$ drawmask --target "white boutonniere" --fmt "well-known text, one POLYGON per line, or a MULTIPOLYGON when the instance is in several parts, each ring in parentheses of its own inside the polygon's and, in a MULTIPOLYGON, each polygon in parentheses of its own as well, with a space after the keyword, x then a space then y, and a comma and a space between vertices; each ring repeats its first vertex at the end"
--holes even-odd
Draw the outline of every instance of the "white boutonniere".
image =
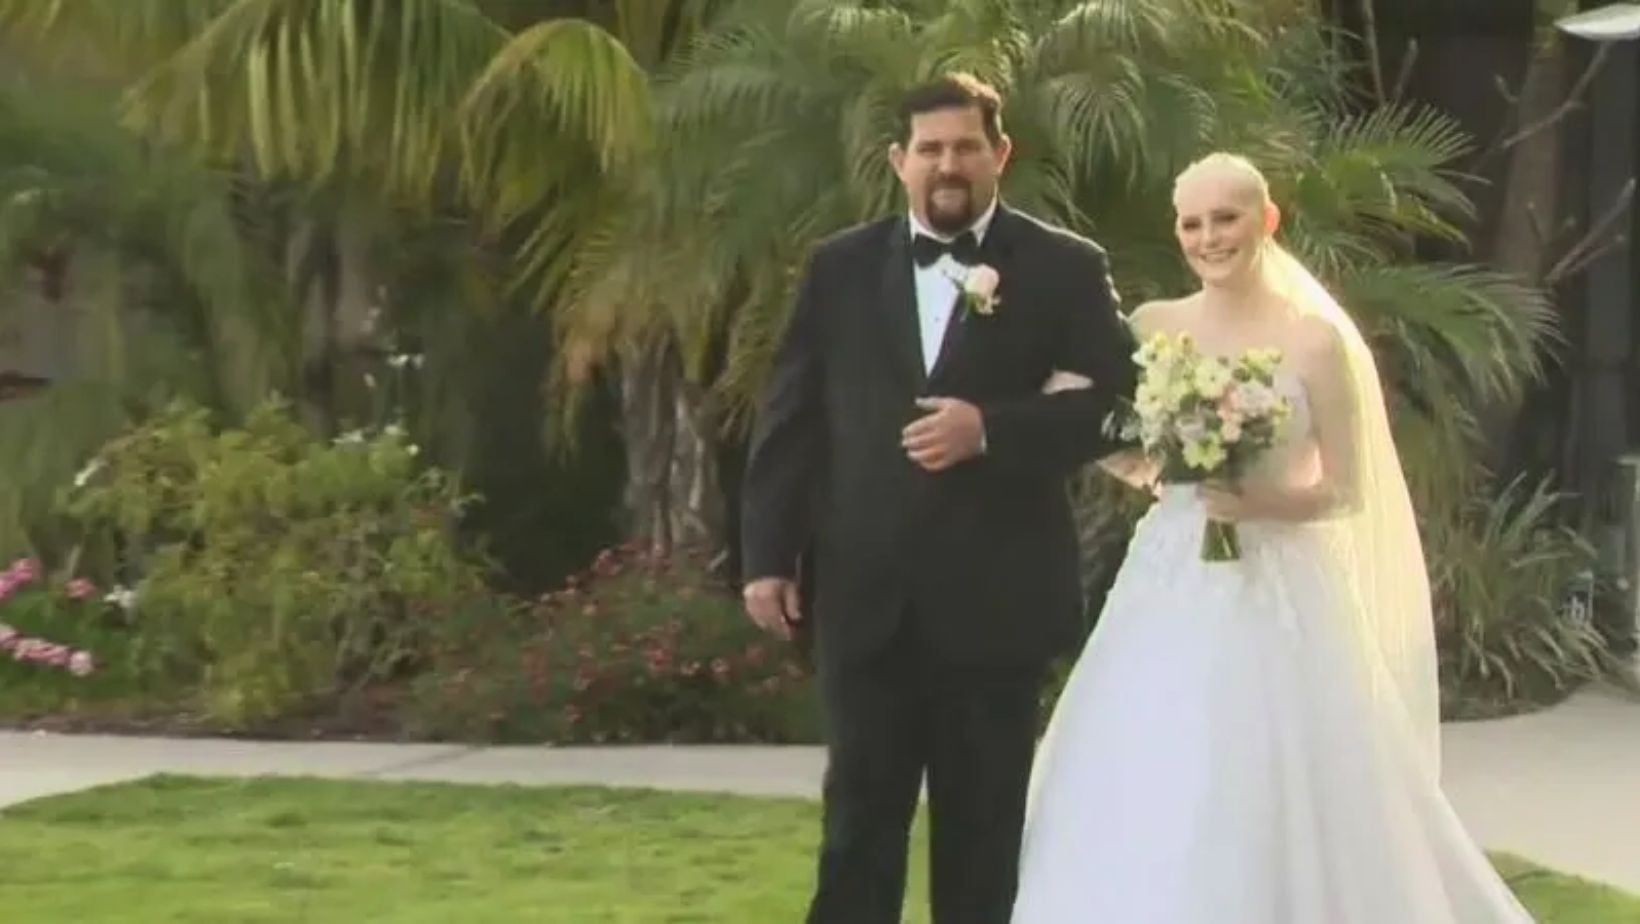
POLYGON ((970 312, 985 316, 991 316, 1001 302, 996 293, 1000 282, 1000 276, 996 269, 986 264, 977 264, 969 269, 961 279, 952 278, 957 285, 964 308, 970 312))

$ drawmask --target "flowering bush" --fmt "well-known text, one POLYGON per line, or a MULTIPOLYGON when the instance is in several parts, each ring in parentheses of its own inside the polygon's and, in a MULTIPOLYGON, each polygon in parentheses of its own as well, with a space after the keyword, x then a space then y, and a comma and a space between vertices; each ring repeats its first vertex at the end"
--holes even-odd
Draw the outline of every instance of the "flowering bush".
POLYGON ((417 698, 425 730, 441 735, 563 742, 788 742, 817 740, 813 689, 792 647, 763 635, 741 612, 739 601, 707 568, 703 556, 690 550, 663 560, 629 547, 603 552, 586 572, 570 579, 564 587, 514 615, 510 631, 470 639, 424 680, 417 698))
POLYGON ((118 653, 128 645, 122 612, 114 606, 84 577, 65 580, 35 558, 22 558, 0 571, 0 704, 7 719, 26 719, 45 714, 69 714, 93 703, 107 703, 130 695, 132 679, 118 653))
POLYGON ((0 576, 0 656, 9 655, 13 662, 66 670, 78 677, 87 676, 96 670, 96 661, 91 652, 74 646, 28 635, 5 619, 51 624, 50 617, 60 602, 80 603, 95 596, 95 588, 83 578, 76 578, 61 588, 42 587, 39 583, 42 568, 38 559, 22 558, 13 562, 0 576))
POLYGON ((426 663, 434 623, 486 596, 481 567, 457 553, 452 533, 462 498, 449 478, 416 462, 416 447, 397 429, 349 434, 332 442, 316 440, 277 402, 252 413, 243 429, 217 431, 204 410, 179 403, 103 448, 65 497, 66 511, 92 535, 117 536, 118 572, 140 575, 139 590, 114 594, 139 595, 125 658, 147 688, 197 691, 198 706, 214 725, 241 729, 315 706, 426 663))

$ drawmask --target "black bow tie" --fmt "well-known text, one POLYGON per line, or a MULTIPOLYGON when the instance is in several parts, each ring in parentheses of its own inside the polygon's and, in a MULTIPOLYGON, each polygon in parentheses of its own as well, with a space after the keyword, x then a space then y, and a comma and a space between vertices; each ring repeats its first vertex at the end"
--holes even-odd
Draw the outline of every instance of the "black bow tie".
POLYGON ((914 235, 912 245, 912 256, 919 267, 929 267, 943 255, 949 254, 958 262, 964 265, 973 265, 979 261, 979 245, 976 235, 971 231, 966 231, 948 243, 920 233, 914 235))

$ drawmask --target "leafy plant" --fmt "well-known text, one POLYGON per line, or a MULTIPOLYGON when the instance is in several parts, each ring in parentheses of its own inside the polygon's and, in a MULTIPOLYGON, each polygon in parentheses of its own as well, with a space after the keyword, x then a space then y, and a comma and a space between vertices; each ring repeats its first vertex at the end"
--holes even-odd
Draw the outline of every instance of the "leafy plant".
POLYGON ((1482 715, 1557 699, 1577 683, 1600 676, 1608 666, 1607 644, 1589 610, 1594 601, 1573 595, 1580 582, 1591 583, 1597 568, 1596 552, 1576 531, 1558 524, 1557 511, 1564 498, 1542 481, 1532 485, 1517 477, 1495 494, 1483 488, 1445 509, 1427 510, 1423 523, 1436 615, 1444 696, 1449 714, 1482 715))
POLYGON ((588 570, 516 617, 507 630, 492 621, 489 632, 470 635, 419 683, 418 709, 424 729, 440 735, 562 742, 807 742, 817 740, 816 713, 807 672, 792 648, 770 640, 745 618, 736 599, 708 569, 704 555, 688 548, 666 559, 630 547, 603 552, 588 570))
POLYGON ((445 474, 418 466, 417 451, 396 429, 348 434, 329 444, 313 440, 280 402, 270 402, 252 414, 243 429, 216 431, 202 408, 180 402, 106 446, 66 500, 65 511, 92 534, 109 532, 122 550, 119 567, 138 589, 134 632, 127 656, 134 672, 156 683, 197 689, 209 718, 239 728, 348 692, 415 666, 427 657, 437 621, 485 597, 482 569, 458 553, 450 535, 464 498, 445 474))

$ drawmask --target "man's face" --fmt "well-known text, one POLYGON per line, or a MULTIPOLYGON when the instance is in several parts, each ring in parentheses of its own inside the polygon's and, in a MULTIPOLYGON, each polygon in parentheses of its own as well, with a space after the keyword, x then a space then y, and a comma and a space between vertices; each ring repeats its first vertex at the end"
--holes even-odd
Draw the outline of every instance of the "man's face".
POLYGON ((994 144, 985 133, 983 114, 977 106, 939 109, 911 116, 909 137, 904 145, 897 143, 890 148, 890 161, 904 187, 913 213, 931 230, 944 234, 957 234, 969 227, 988 206, 995 196, 998 180, 1007 162, 1011 146, 1006 136, 994 144))

